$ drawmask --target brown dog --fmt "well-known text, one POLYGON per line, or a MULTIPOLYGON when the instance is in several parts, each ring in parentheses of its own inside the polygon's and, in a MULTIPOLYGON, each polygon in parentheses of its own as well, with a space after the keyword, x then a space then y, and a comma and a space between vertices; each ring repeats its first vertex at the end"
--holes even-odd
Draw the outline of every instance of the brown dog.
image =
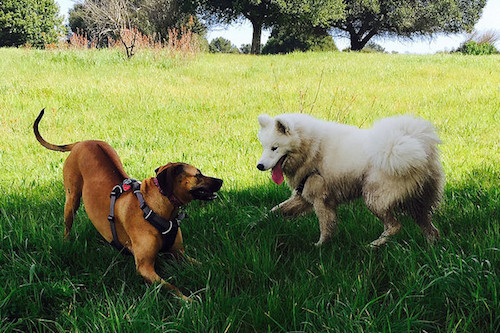
MULTIPOLYGON (((102 141, 83 141, 65 145, 53 145, 43 139, 38 130, 38 125, 44 113, 42 109, 33 126, 37 140, 47 149, 64 152, 71 151, 64 164, 63 173, 66 198, 64 213, 65 228, 64 238, 68 240, 73 222, 74 214, 79 207, 82 196, 87 215, 101 235, 110 243, 114 239, 108 218, 110 210, 110 194, 114 187, 129 178, 115 150, 108 144, 102 141)), ((169 163, 156 169, 156 177, 147 178, 140 183, 140 193, 148 207, 159 216, 169 222, 178 216, 180 206, 188 203, 193 200, 211 200, 217 197, 215 193, 221 188, 223 180, 202 175, 198 169, 190 165, 182 163, 169 163)), ((154 265, 157 254, 164 245, 164 240, 159 230, 146 220, 140 207, 138 199, 132 192, 124 192, 115 203, 114 213, 117 241, 134 256, 137 270, 149 283, 159 282, 183 299, 187 299, 177 288, 164 280, 156 273, 154 265)), ((172 246, 167 250, 178 258, 183 258, 184 252, 181 231, 178 227, 172 246)))

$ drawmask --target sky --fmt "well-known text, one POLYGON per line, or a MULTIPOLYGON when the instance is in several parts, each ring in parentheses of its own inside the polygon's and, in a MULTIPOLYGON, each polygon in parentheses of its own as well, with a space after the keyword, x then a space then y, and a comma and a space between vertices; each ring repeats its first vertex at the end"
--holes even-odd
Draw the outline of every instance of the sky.
MULTIPOLYGON (((454 35, 438 36, 431 38, 421 38, 412 40, 388 38, 378 38, 374 37, 372 40, 383 47, 388 52, 408 53, 421 54, 429 54, 442 51, 450 51, 456 49, 466 39, 466 35, 454 35)), ((244 44, 250 44, 252 36, 252 26, 248 20, 239 23, 230 25, 209 27, 207 37, 210 42, 213 38, 222 37, 229 40, 236 46, 239 47, 244 44)), ((500 33, 500 0, 488 0, 481 17, 475 27, 476 31, 483 31, 494 30, 500 33)), ((62 14, 67 18, 69 9, 73 7, 75 2, 74 0, 55 0, 59 5, 62 14)), ((349 47, 349 39, 334 36, 334 40, 338 48, 342 50, 349 47)), ((270 34, 270 30, 264 30, 262 34, 262 44, 265 44, 270 34)), ((495 45, 500 49, 500 41, 495 45)))

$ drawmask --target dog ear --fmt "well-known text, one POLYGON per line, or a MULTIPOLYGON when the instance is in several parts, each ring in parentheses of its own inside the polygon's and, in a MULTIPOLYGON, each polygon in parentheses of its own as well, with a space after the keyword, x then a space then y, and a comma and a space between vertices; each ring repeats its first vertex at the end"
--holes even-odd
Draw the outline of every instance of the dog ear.
POLYGON ((165 196, 171 196, 173 193, 173 188, 175 181, 176 177, 181 174, 184 170, 184 166, 181 164, 174 164, 162 170, 157 176, 158 183, 165 196))
POLYGON ((271 117, 266 114, 265 114, 258 116, 258 120, 261 127, 264 128, 268 126, 271 123, 272 119, 271 117))
POLYGON ((290 133, 290 129, 288 125, 282 120, 276 120, 276 127, 279 133, 286 135, 289 135, 290 133))

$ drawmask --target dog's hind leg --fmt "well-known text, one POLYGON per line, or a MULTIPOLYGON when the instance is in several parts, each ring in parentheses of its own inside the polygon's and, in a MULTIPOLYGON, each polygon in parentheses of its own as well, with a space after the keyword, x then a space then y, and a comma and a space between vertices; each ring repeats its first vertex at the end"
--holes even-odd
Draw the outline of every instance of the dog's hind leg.
POLYGON ((68 241, 74 220, 74 216, 80 205, 81 198, 82 194, 82 182, 81 177, 76 177, 78 176, 71 177, 71 175, 64 175, 65 198, 66 197, 64 209, 64 220, 65 226, 64 235, 64 239, 68 241))
POLYGON ((400 230, 402 226, 401 224, 395 216, 392 210, 388 210, 382 213, 381 213, 370 207, 369 207, 372 212, 384 223, 384 229, 383 233, 379 237, 379 238, 371 242, 369 246, 375 247, 383 245, 393 236, 397 234, 400 230))
POLYGON ((440 233, 438 229, 434 226, 431 220, 431 214, 429 213, 423 213, 416 215, 412 214, 412 217, 416 223, 420 226, 427 240, 428 244, 432 244, 436 243, 439 239, 440 237, 440 233))
POLYGON ((69 239, 74 219, 74 216, 80 205, 81 192, 74 188, 66 188, 66 199, 64 209, 64 220, 65 226, 64 235, 64 239, 67 240, 69 239))
POLYGON ((295 217, 301 214, 309 211, 312 209, 312 205, 308 202, 298 193, 294 192, 292 196, 287 200, 278 205, 271 209, 271 212, 277 215, 281 214, 284 217, 295 217))
POLYGON ((416 201, 416 200, 406 207, 405 207, 407 211, 415 222, 419 225, 421 229, 427 240, 428 244, 433 244, 437 242, 440 237, 440 233, 438 229, 434 226, 431 219, 432 213, 432 209, 429 202, 425 202, 425 200, 416 201))

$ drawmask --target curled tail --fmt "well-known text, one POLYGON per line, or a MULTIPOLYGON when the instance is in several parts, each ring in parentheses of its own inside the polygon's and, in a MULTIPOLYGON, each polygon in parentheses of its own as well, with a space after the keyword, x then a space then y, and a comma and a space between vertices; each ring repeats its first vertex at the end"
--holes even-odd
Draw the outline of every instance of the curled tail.
POLYGON ((73 148, 74 144, 60 145, 54 145, 49 143, 43 139, 39 132, 38 127, 38 125, 42 118, 44 114, 44 109, 42 109, 35 121, 33 125, 33 128, 36 139, 39 141, 42 146, 50 150, 59 151, 64 152, 69 151, 73 148))
POLYGON ((425 120, 408 116, 400 116, 382 119, 374 125, 367 149, 372 165, 382 170, 387 173, 398 176, 404 176, 410 173, 412 170, 426 168, 429 162, 429 157, 437 153, 437 144, 441 143, 434 127, 431 123, 425 120))

